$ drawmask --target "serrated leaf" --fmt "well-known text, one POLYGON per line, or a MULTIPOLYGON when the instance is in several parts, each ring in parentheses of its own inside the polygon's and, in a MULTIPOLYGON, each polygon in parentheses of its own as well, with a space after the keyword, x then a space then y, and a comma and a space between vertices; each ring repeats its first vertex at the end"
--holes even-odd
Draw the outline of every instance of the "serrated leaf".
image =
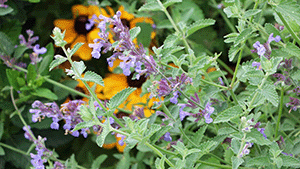
POLYGON ((252 158, 251 158, 247 161, 246 166, 246 167, 257 166, 261 167, 266 166, 272 165, 271 164, 268 157, 254 157, 252 158))
POLYGON ((141 30, 142 29, 138 26, 139 27, 135 27, 131 29, 130 28, 129 34, 130 32, 130 39, 132 40, 136 38, 140 32, 141 30))
POLYGON ((78 43, 76 43, 73 48, 69 51, 69 56, 73 56, 73 54, 85 43, 80 42, 78 43))
POLYGON ((242 115, 242 110, 240 106, 233 106, 235 107, 231 107, 227 109, 220 113, 214 121, 213 123, 227 122, 228 121, 233 118, 238 117, 241 113, 242 115))
POLYGON ((153 1, 151 2, 149 2, 145 4, 141 7, 140 7, 138 11, 141 11, 139 12, 144 11, 158 11, 162 10, 162 7, 157 3, 159 2, 153 1))
POLYGON ((109 103, 109 109, 113 109, 112 110, 116 109, 119 105, 123 103, 132 92, 136 90, 136 88, 129 88, 131 87, 124 89, 112 97, 109 103))
POLYGON ((275 7, 275 9, 276 11, 281 13, 283 16, 288 17, 294 21, 297 22, 298 25, 300 25, 300 6, 297 2, 291 1, 282 1, 280 4, 275 7))
POLYGON ((250 28, 246 28, 248 29, 244 29, 236 38, 236 40, 234 44, 235 47, 239 45, 241 43, 247 40, 250 35, 251 35, 252 31, 252 29, 250 28))
POLYGON ((232 169, 236 169, 245 161, 241 158, 239 158, 235 156, 234 156, 231 158, 232 162, 232 169))
POLYGON ((255 129, 252 129, 250 133, 247 133, 247 137, 252 138, 254 143, 257 143, 259 145, 270 145, 271 143, 271 141, 265 138, 260 132, 255 129))
POLYGON ((288 53, 293 56, 296 56, 299 60, 300 58, 300 48, 298 47, 294 44, 290 42, 289 41, 284 49, 284 51, 288 53))
POLYGON ((54 48, 52 43, 48 43, 46 47, 47 51, 45 54, 39 55, 44 58, 42 60, 42 61, 39 66, 38 71, 38 73, 41 75, 45 75, 49 73, 48 69, 52 60, 53 60, 54 54, 54 48))
POLYGON ((277 91, 276 93, 276 89, 275 86, 270 84, 267 84, 263 86, 261 91, 263 96, 270 102, 271 102, 273 106, 277 107, 279 102, 279 97, 277 91))
POLYGON ((15 50, 14 53, 14 58, 17 59, 21 57, 24 52, 28 49, 28 47, 23 45, 19 45, 15 50))
POLYGON ((163 2, 163 6, 166 8, 176 3, 182 2, 182 0, 167 0, 164 4, 163 2))
MULTIPOLYGON (((11 41, 11 40, 5 33, 1 32, 0 33, 0 55, 2 51, 3 53, 7 54, 5 55, 11 56, 11 54, 12 54, 14 50, 14 46, 11 41)), ((1 7, 0 9, 2 9, 1 7)))
POLYGON ((103 154, 99 156, 93 161, 91 168, 92 169, 99 169, 101 165, 105 160, 108 156, 105 154, 103 154))
POLYGON ((164 165, 166 157, 165 159, 165 157, 164 155, 161 159, 159 158, 158 157, 155 161, 155 168, 160 169, 165 169, 164 165))
POLYGON ((215 24, 215 20, 211 19, 203 19, 199 20, 194 23, 187 28, 187 33, 186 37, 190 36, 190 35, 199 30, 208 26, 214 25, 215 24))
POLYGON ((89 128, 93 126, 94 125, 95 125, 93 121, 84 121, 82 122, 77 124, 73 130, 71 131, 73 132, 77 130, 79 130, 85 128, 89 128))
POLYGON ((152 139, 150 139, 152 143, 154 143, 160 139, 164 134, 173 128, 174 127, 169 126, 165 126, 161 128, 160 129, 160 130, 155 133, 151 138, 152 139))
POLYGON ((84 76, 85 77, 80 80, 85 81, 93 82, 102 86, 104 86, 104 82, 101 76, 96 73, 91 71, 87 71, 84 75, 84 76))
POLYGON ((290 156, 282 155, 283 156, 279 156, 282 158, 283 162, 283 166, 290 167, 300 168, 300 162, 299 160, 295 158, 290 156))
POLYGON ((237 131, 230 127, 222 127, 224 128, 220 128, 218 131, 218 135, 227 135, 235 132, 237 131))
POLYGON ((273 37, 276 37, 278 34, 280 37, 280 33, 278 29, 273 26, 275 25, 268 23, 265 24, 265 29, 268 34, 269 34, 273 33, 273 37))
POLYGON ((249 9, 251 10, 247 10, 244 15, 244 18, 247 18, 257 14, 261 12, 261 9, 249 9))
POLYGON ((32 92, 32 96, 33 95, 45 98, 52 100, 57 100, 58 98, 52 91, 46 88, 38 88, 33 91, 35 92, 32 92))
POLYGON ((103 129, 100 135, 98 137, 97 135, 96 142, 99 147, 102 147, 103 143, 104 144, 106 136, 111 132, 111 127, 107 119, 103 124, 106 125, 101 129, 103 129))
POLYGON ((164 48, 168 48, 172 47, 177 44, 177 43, 179 40, 178 36, 174 35, 175 34, 171 34, 169 35, 168 35, 163 44, 164 44, 164 48))
POLYGON ((229 54, 228 55, 230 63, 231 62, 232 62, 236 55, 240 50, 240 47, 236 46, 231 46, 229 50, 229 54))
POLYGON ((151 124, 150 127, 145 134, 144 138, 146 138, 146 141, 148 139, 154 134, 161 129, 160 125, 156 124, 151 124))
POLYGON ((27 82, 28 84, 31 80, 31 82, 35 81, 35 80, 37 76, 36 70, 34 65, 30 64, 29 64, 27 68, 27 82))
POLYGON ((66 168, 67 169, 72 169, 77 168, 78 165, 75 159, 75 155, 73 153, 70 158, 67 160, 65 164, 66 168))
MULTIPOLYGON (((74 61, 73 64, 74 64, 74 68, 75 66, 80 76, 84 71, 85 71, 86 67, 83 61, 78 62, 74 61)), ((75 73, 73 66, 72 68, 75 73)))
POLYGON ((255 86, 261 84, 262 81, 264 76, 263 72, 260 70, 251 70, 253 71, 249 71, 244 74, 245 78, 246 76, 247 78, 248 79, 250 84, 255 86))
POLYGON ((49 68, 50 66, 49 71, 50 71, 56 67, 57 66, 61 64, 66 61, 67 61, 67 58, 62 56, 63 55, 56 55, 54 56, 55 58, 56 59, 51 62, 49 68))

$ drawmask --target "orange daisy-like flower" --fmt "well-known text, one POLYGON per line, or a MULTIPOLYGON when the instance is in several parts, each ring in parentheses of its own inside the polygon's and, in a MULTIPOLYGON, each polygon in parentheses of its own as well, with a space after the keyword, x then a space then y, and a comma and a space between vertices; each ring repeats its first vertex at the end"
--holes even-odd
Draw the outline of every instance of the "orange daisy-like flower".
POLYGON ((93 43, 93 40, 100 37, 97 34, 98 31, 99 33, 99 29, 94 26, 89 29, 86 28, 86 24, 89 23, 88 19, 89 19, 95 14, 97 17, 101 14, 105 16, 110 17, 109 16, 106 11, 102 8, 98 8, 97 6, 92 6, 74 5, 72 8, 73 19, 56 19, 54 22, 54 26, 59 28, 63 31, 66 31, 64 40, 73 48, 76 43, 83 42, 84 44, 76 51, 74 55, 79 57, 83 60, 89 60, 93 57, 92 56, 91 54, 92 50, 88 45, 89 43, 93 43))

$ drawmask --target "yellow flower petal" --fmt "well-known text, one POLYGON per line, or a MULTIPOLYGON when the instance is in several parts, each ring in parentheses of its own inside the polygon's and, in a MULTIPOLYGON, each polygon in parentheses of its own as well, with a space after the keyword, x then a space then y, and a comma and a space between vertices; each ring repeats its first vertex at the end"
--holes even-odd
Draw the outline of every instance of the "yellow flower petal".
MULTIPOLYGON (((125 141, 123 146, 119 145, 118 141, 122 139, 123 138, 115 136, 117 140, 116 145, 117 148, 119 152, 123 153, 126 146, 126 145, 125 141)), ((125 139, 126 139, 126 138, 125 137, 125 139)))
POLYGON ((72 10, 73 18, 75 18, 80 15, 88 15, 89 13, 88 7, 81 5, 74 5, 73 7, 72 5, 72 10))
POLYGON ((105 95, 106 99, 110 99, 116 94, 127 87, 129 87, 127 81, 127 77, 123 74, 110 74, 102 80, 104 80, 104 86, 105 86, 103 90, 103 94, 105 95))
POLYGON ((115 143, 105 144, 103 144, 102 148, 109 149, 111 149, 115 147, 116 145, 116 141, 115 143))
POLYGON ((124 10, 124 6, 120 6, 118 10, 122 13, 121 14, 120 19, 126 19, 128 21, 132 20, 134 17, 134 15, 130 13, 128 13, 128 12, 124 10))
POLYGON ((109 17, 111 17, 115 15, 114 11, 111 7, 107 6, 106 5, 106 9, 107 9, 109 13, 109 17))
POLYGON ((72 49, 75 45, 75 44, 80 42, 84 43, 75 53, 75 55, 79 56, 82 60, 90 60, 92 58, 91 51, 92 53, 92 49, 88 46, 86 36, 82 35, 79 35, 72 44, 71 47, 72 49))
POLYGON ((108 70, 111 72, 113 72, 114 69, 119 66, 119 64, 123 61, 119 59, 116 59, 114 62, 112 67, 108 66, 108 70))

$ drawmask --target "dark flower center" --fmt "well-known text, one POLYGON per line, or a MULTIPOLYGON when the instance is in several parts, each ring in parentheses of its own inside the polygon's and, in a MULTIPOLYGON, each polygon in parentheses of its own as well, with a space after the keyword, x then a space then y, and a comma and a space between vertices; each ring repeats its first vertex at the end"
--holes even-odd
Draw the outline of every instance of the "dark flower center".
MULTIPOLYGON (((80 87, 76 86, 78 87, 75 87, 75 90, 80 91, 78 92, 84 93, 84 89, 80 87)), ((80 100, 84 98, 83 97, 78 95, 76 96, 75 97, 76 100, 80 100)))
POLYGON ((132 79, 134 72, 132 73, 128 76, 127 77, 127 82, 130 88, 131 87, 135 87, 140 88, 145 81, 146 81, 146 77, 144 75, 140 76, 139 80, 132 80, 132 79))
POLYGON ((121 21, 123 25, 128 27, 129 29, 130 27, 130 22, 129 21, 125 19, 121 19, 121 21))
POLYGON ((86 24, 89 23, 90 23, 88 19, 88 16, 84 15, 82 15, 78 16, 75 20, 75 24, 74 27, 75 31, 79 34, 85 35, 91 31, 94 27, 94 24, 93 27, 89 30, 86 29, 86 24))

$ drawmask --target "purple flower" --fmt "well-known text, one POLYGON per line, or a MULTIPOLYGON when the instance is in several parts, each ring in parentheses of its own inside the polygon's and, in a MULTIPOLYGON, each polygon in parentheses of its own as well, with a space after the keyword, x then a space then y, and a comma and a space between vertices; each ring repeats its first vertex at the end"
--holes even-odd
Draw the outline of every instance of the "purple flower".
POLYGON ((124 143, 125 136, 121 134, 117 133, 118 134, 115 136, 120 137, 122 138, 118 141, 118 143, 121 147, 122 145, 123 147, 124 143))
POLYGON ((278 42, 281 40, 280 36, 276 36, 274 39, 273 34, 272 32, 269 36, 269 37, 266 43, 263 44, 263 45, 258 41, 253 44, 253 47, 256 49, 251 52, 255 52, 260 56, 264 56, 268 59, 270 59, 271 49, 270 43, 273 41, 278 42))
POLYGON ((293 154, 288 154, 284 152, 280 152, 283 154, 287 156, 289 156, 293 157, 293 154))
POLYGON ((211 108, 211 103, 208 102, 206 105, 203 113, 204 113, 205 122, 208 124, 212 122, 214 120, 210 117, 213 112, 214 112, 214 108, 212 106, 211 108))
POLYGON ((41 47, 41 49, 39 44, 37 44, 33 47, 33 51, 37 54, 40 55, 38 54, 43 54, 47 52, 47 49, 45 47, 41 47))
POLYGON ((163 137, 165 141, 172 141, 172 137, 171 137, 169 132, 166 132, 163 137))
POLYGON ((278 42, 282 39, 280 37, 278 34, 274 39, 273 34, 272 32, 269 36, 267 43, 268 44, 269 44, 273 41, 278 42))
POLYGON ((218 79, 221 85, 224 86, 225 86, 223 81, 221 77, 218 78, 218 79))
POLYGON ((40 38, 38 36, 32 37, 34 33, 34 32, 30 30, 26 30, 27 35, 28 33, 28 38, 27 40, 29 41, 26 41, 24 36, 23 35, 19 35, 20 43, 21 44, 26 46, 31 49, 35 46, 31 46, 40 38))
POLYGON ((30 55, 30 60, 31 60, 30 64, 34 64, 32 65, 39 63, 42 59, 42 57, 38 57, 38 54, 34 52, 31 54, 30 55))
POLYGON ((299 99, 291 97, 290 98, 290 102, 286 104, 286 107, 289 107, 290 105, 291 109, 289 111, 290 114, 291 110, 297 111, 296 110, 300 107, 300 103, 299 99))
POLYGON ((178 100, 177 100, 180 94, 180 92, 179 91, 175 91, 173 94, 173 96, 174 97, 170 98, 170 102, 174 103, 172 104, 177 104, 178 102, 178 100))
POLYGON ((3 7, 3 8, 7 8, 9 6, 4 4, 4 3, 8 1, 6 0, 0 0, 0 8, 3 7))
POLYGON ((30 153, 31 159, 32 157, 31 162, 33 166, 34 167, 39 169, 43 169, 45 168, 44 163, 46 163, 48 158, 51 156, 52 156, 53 152, 52 152, 45 147, 44 143, 47 139, 40 136, 38 136, 38 139, 33 141, 36 146, 35 149, 37 152, 37 154, 30 153))
POLYGON ((190 99, 194 101, 195 102, 193 102, 189 100, 188 101, 189 105, 188 103, 187 106, 192 108, 196 108, 198 106, 194 103, 196 103, 200 104, 200 100, 197 93, 195 91, 194 96, 196 97, 192 97, 191 95, 190 99))
POLYGON ((276 85, 281 82, 284 82, 286 86, 287 85, 291 85, 291 80, 289 76, 288 78, 288 72, 285 71, 283 72, 285 75, 278 73, 273 74, 272 76, 278 79, 277 80, 274 84, 275 85, 276 85))
POLYGON ((256 70, 262 70, 261 63, 259 62, 255 62, 255 60, 252 64, 253 67, 256 67, 256 70))
POLYGON ((256 50, 256 51, 259 56, 263 56, 265 54, 266 50, 267 49, 263 46, 265 45, 260 44, 260 42, 258 41, 254 43, 253 46, 256 50))
POLYGON ((52 169, 64 169, 67 167, 65 166, 60 162, 58 161, 55 161, 54 166, 54 168, 52 169))
POLYGON ((191 114, 183 110, 187 105, 185 104, 177 104, 180 106, 179 115, 181 121, 183 121, 183 120, 186 116, 190 116, 191 114))
POLYGON ((169 94, 172 90, 170 87, 170 85, 169 85, 167 80, 163 78, 164 79, 161 79, 158 83, 158 87, 157 92, 159 97, 165 96, 169 94))
POLYGON ((239 156, 240 157, 242 157, 250 153, 250 150, 248 148, 252 147, 253 143, 246 142, 246 143, 242 151, 239 156))
POLYGON ((23 126, 23 130, 25 131, 24 136, 25 138, 31 141, 34 141, 34 139, 31 134, 32 134, 31 128, 28 124, 26 128, 26 126, 23 126))

